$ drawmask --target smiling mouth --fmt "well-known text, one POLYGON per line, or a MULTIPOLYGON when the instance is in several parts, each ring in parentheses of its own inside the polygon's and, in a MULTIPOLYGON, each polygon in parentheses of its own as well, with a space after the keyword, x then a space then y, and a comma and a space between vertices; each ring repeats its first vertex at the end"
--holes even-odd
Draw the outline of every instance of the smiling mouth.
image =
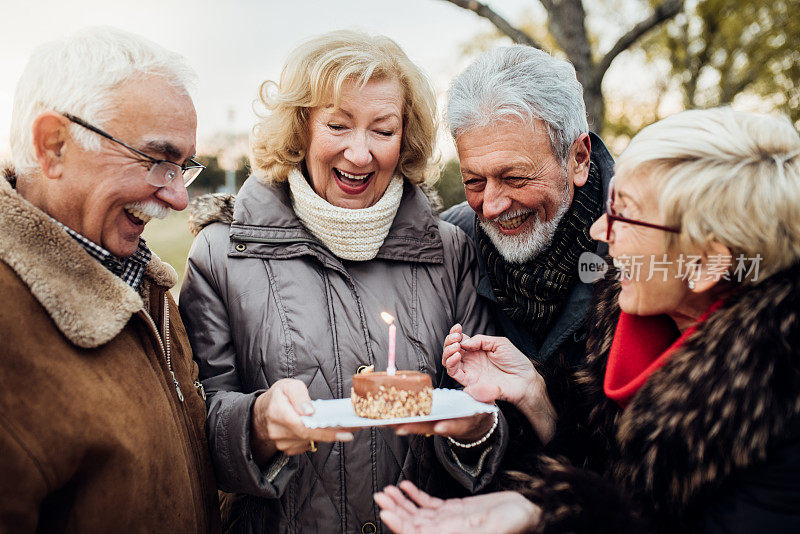
POLYGON ((362 173, 349 173, 333 167, 333 172, 337 182, 342 190, 346 193, 351 194, 357 194, 363 192, 374 176, 376 172, 362 173))
POLYGON ((498 218, 493 221, 495 223, 503 229, 506 230, 514 230, 520 226, 530 217, 533 212, 528 212, 509 218, 502 219, 498 218))
POLYGON ((123 208, 129 220, 133 223, 137 225, 144 225, 151 220, 152 217, 137 210, 133 208, 123 208))

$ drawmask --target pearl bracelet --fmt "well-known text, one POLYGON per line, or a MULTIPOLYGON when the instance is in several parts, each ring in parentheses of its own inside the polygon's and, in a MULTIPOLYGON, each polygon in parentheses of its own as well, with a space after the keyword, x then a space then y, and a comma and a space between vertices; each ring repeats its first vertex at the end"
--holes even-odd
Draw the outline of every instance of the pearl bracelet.
POLYGON ((482 437, 476 441, 469 443, 463 443, 459 442, 448 436, 447 438, 452 445, 462 448, 472 448, 482 444, 490 438, 496 429, 498 425, 499 420, 499 416, 497 411, 493 412, 494 420, 492 426, 486 434, 482 437))

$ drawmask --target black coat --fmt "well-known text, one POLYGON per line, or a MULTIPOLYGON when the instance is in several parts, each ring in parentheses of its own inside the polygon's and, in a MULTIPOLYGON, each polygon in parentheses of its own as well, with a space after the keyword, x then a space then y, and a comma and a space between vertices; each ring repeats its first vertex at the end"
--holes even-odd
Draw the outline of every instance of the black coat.
POLYGON ((503 485, 520 491, 544 509, 538 532, 800 532, 800 263, 757 284, 738 289, 645 384, 624 411, 603 394, 603 382, 609 349, 619 314, 617 302, 618 285, 608 279, 598 284, 592 314, 588 317, 587 364, 575 377, 571 412, 559 414, 558 433, 547 449, 557 460, 541 454, 531 457, 524 473, 511 473, 503 485))

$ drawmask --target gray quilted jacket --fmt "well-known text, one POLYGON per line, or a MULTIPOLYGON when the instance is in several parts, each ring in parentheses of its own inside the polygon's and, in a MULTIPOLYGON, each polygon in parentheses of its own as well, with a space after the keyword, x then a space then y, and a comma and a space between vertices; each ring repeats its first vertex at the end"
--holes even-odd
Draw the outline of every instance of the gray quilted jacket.
POLYGON ((388 329, 378 314, 385 310, 397 317, 397 368, 419 370, 430 374, 437 386, 449 381, 440 363, 443 340, 452 324, 460 321, 466 333, 492 333, 488 313, 475 292, 477 273, 473 244, 461 230, 436 218, 420 188, 406 184, 401 204, 388 235, 374 260, 359 263, 337 259, 303 227, 294 213, 286 184, 270 186, 250 177, 236 198, 232 215, 226 214, 226 201, 218 196, 194 211, 195 222, 204 227, 193 244, 180 297, 180 306, 207 395, 209 440, 220 489, 241 495, 232 518, 237 532, 383 532, 372 493, 407 478, 436 495, 452 494, 455 481, 472 493, 486 485, 493 476, 507 441, 504 419, 479 466, 459 464, 445 440, 419 436, 399 437, 389 428, 358 431, 352 443, 320 444, 318 452, 280 458, 263 470, 253 462, 249 446, 250 411, 255 398, 277 380, 291 376, 306 383, 312 399, 349 398, 352 376, 361 365, 375 364, 378 370, 386 367, 388 329))

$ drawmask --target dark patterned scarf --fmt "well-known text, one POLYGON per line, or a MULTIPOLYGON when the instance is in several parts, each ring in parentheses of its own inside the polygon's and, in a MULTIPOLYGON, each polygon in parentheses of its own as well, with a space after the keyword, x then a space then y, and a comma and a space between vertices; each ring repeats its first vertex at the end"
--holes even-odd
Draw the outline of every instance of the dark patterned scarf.
POLYGON ((601 177, 595 164, 591 163, 587 182, 580 189, 576 187, 572 204, 558 225, 551 243, 533 259, 523 264, 510 263, 505 260, 476 220, 476 232, 479 249, 486 261, 487 273, 490 279, 496 296, 504 313, 516 323, 525 327, 538 343, 542 342, 553 323, 562 310, 577 279, 578 271, 578 259, 583 252, 595 250, 596 244, 589 235, 589 227, 602 214, 603 206, 601 177))

